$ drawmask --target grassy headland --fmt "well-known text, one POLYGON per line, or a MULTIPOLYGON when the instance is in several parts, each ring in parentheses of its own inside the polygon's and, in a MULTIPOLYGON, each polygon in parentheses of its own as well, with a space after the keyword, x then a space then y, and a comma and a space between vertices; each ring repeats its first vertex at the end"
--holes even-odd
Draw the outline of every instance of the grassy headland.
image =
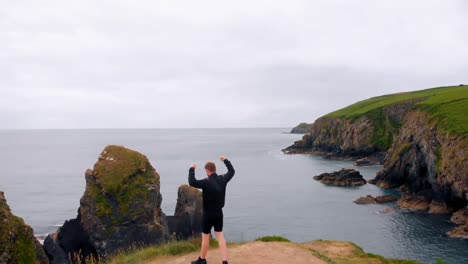
POLYGON ((382 109, 387 106, 394 104, 412 100, 419 100, 413 108, 422 110, 430 114, 430 116, 439 122, 439 127, 451 133, 460 134, 466 134, 468 131, 468 85, 460 85, 458 86, 440 87, 410 92, 392 94, 375 97, 358 102, 346 107, 330 113, 325 116, 330 117, 340 117, 350 119, 356 119, 364 115, 368 116, 375 121, 382 120, 382 109))

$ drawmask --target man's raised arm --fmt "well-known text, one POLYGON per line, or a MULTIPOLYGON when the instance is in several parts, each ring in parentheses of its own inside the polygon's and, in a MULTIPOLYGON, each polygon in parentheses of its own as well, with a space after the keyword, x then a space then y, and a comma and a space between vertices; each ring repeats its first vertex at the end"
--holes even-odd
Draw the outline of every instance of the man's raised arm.
POLYGON ((228 170, 228 171, 224 176, 226 183, 230 181, 234 175, 235 173, 235 171, 231 163, 225 156, 221 156, 220 160, 223 161, 226 166, 228 170))
POLYGON ((189 174, 188 179, 189 185, 196 188, 203 188, 203 180, 197 180, 195 177, 195 172, 196 164, 192 164, 192 165, 189 170, 189 174))

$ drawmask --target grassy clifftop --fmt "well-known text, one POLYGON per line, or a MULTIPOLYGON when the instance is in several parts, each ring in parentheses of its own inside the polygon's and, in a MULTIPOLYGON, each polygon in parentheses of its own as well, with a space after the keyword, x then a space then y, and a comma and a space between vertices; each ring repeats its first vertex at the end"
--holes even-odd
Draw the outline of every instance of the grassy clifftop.
POLYGON ((432 118, 439 122, 439 127, 451 133, 458 134, 466 134, 468 131, 468 85, 460 85, 458 86, 440 87, 411 92, 392 94, 375 97, 361 101, 346 107, 330 113, 325 117, 340 117, 354 120, 364 115, 368 116, 372 119, 377 120, 381 118, 382 108, 395 104, 413 100, 418 101, 413 108, 422 110, 430 114, 432 118))

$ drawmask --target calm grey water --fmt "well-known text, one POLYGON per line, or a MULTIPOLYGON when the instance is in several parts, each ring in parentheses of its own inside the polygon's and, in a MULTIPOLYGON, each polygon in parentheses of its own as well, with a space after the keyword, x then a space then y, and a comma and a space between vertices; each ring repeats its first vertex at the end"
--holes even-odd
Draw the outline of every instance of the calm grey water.
MULTIPOLYGON (((247 241, 266 235, 281 235, 298 242, 320 239, 343 240, 355 242, 367 251, 390 257, 409 258, 431 263, 439 256, 449 263, 468 263, 468 241, 447 238, 444 233, 453 227, 447 216, 407 213, 399 211, 382 212, 395 205, 357 205, 352 202, 357 197, 369 194, 376 195, 391 193, 371 185, 353 188, 327 187, 312 179, 314 175, 353 166, 351 162, 325 160, 318 156, 304 155, 284 155, 281 150, 302 136, 282 133, 290 129, 183 129, 109 130, 42 130, 0 131, 0 190, 4 191, 14 213, 24 218, 34 229, 37 235, 53 232, 67 219, 74 218, 85 186, 84 171, 92 167, 103 148, 109 144, 123 145, 145 154, 161 176, 162 205, 164 213, 171 215, 175 208, 178 186, 187 182, 188 167, 192 161, 202 165, 209 160, 216 160, 219 172, 226 171, 218 157, 224 155, 230 158, 236 170, 236 175, 228 186, 227 201, 225 209, 225 232, 229 241, 247 241)), ((373 178, 380 167, 357 168, 367 178, 373 178)), ((204 177, 203 170, 197 169, 198 177, 204 177)))

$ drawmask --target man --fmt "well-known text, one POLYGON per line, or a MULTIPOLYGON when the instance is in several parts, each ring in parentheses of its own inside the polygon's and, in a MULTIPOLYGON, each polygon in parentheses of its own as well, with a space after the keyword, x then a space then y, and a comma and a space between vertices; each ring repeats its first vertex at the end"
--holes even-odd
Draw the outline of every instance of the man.
POLYGON ((206 258, 209 247, 210 236, 212 226, 214 228, 220 251, 222 256, 223 264, 228 264, 227 249, 226 243, 222 229, 223 227, 223 214, 222 209, 225 203, 226 184, 231 180, 235 173, 235 171, 230 161, 225 156, 221 156, 220 160, 224 162, 228 170, 227 174, 221 175, 217 175, 216 170, 216 165, 212 162, 207 162, 205 166, 206 173, 208 177, 198 181, 195 177, 195 172, 196 164, 193 164, 189 170, 189 184, 193 187, 203 189, 203 213, 202 236, 202 244, 199 258, 191 264, 207 264, 206 258))

